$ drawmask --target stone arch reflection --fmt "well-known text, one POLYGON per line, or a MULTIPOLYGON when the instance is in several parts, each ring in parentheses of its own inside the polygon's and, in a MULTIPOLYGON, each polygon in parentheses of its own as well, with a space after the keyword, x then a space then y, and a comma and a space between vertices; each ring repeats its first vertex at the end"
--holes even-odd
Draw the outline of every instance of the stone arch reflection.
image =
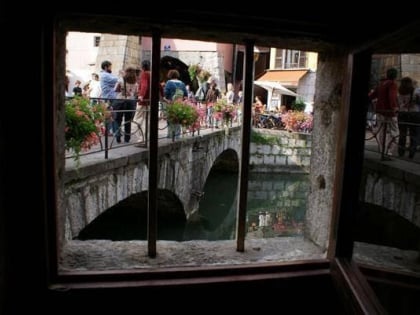
POLYGON ((185 239, 206 239, 210 240, 233 239, 235 235, 236 210, 237 200, 239 161, 236 151, 231 149, 227 149, 218 156, 208 174, 199 205, 198 211, 193 214, 188 220, 186 231, 185 239))

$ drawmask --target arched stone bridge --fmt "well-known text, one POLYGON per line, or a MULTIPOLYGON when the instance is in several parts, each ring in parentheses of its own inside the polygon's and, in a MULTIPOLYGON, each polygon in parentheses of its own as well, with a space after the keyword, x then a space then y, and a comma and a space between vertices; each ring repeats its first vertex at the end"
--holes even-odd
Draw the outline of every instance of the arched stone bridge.
MULTIPOLYGON (((133 194, 148 190, 148 150, 131 147, 118 149, 120 156, 112 156, 108 159, 103 159, 103 155, 97 158, 88 158, 92 162, 84 161, 78 169, 67 169, 64 177, 65 187, 66 212, 65 233, 66 239, 71 239, 77 236, 80 231, 104 211, 133 194)), ((223 130, 200 136, 188 137, 173 142, 169 140, 159 141, 158 160, 158 188, 169 190, 176 194, 183 205, 187 219, 198 207, 197 193, 202 191, 208 175, 217 158, 229 149, 238 159, 240 150, 240 127, 232 127, 229 135, 225 135, 223 130)))

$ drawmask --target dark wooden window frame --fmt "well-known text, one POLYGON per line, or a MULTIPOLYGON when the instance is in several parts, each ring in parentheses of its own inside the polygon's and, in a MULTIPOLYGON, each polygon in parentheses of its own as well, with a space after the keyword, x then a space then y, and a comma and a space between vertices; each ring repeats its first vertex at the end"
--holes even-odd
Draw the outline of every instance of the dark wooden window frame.
MULTIPOLYGON (((47 242, 48 272, 49 289, 115 287, 186 285, 240 281, 251 281, 276 278, 310 277, 329 274, 333 277, 336 287, 342 291, 343 303, 354 306, 358 313, 379 314, 383 311, 374 296, 365 278, 351 261, 353 245, 347 219, 351 218, 352 208, 357 206, 357 190, 350 187, 350 178, 360 178, 363 160, 362 151, 363 141, 361 123, 365 113, 361 110, 356 111, 350 105, 364 98, 363 91, 368 79, 366 73, 371 54, 365 50, 361 52, 349 53, 348 78, 344 84, 347 88, 344 99, 347 104, 341 116, 343 126, 341 140, 339 156, 344 155, 344 165, 336 170, 336 190, 334 198, 335 215, 337 223, 331 231, 335 235, 330 244, 334 249, 328 259, 315 261, 238 266, 161 269, 156 272, 98 272, 58 273, 58 232, 56 228, 57 214, 55 210, 58 205, 56 167, 58 162, 54 159, 57 140, 55 128, 57 103, 63 102, 61 72, 65 58, 64 45, 64 35, 67 30, 81 31, 112 32, 112 21, 108 18, 97 18, 95 30, 84 29, 81 25, 93 25, 90 17, 63 16, 54 20, 51 25, 46 25, 43 30, 43 49, 42 59, 44 67, 42 74, 44 85, 43 101, 45 174, 44 190, 46 203, 47 242), (91 23, 82 23, 83 18, 91 23), (359 73, 354 69, 363 69, 359 73)), ((176 37, 178 33, 170 30, 172 24, 140 23, 136 19, 127 29, 128 33, 148 33, 153 36, 153 47, 159 47, 161 34, 176 37)), ((152 227, 148 235, 149 245, 149 256, 153 257, 156 253, 156 198, 149 198, 149 225, 152 227)), ((151 112, 151 139, 150 154, 157 154, 157 128, 153 128, 157 123, 157 109, 151 112)), ((236 44, 246 44, 246 60, 252 60, 254 39, 250 35, 244 43, 238 40, 244 34, 239 34, 235 39, 236 44)), ((156 195, 157 165, 150 163, 150 196, 156 195)), ((246 200, 247 171, 242 171, 241 178, 239 208, 246 200)), ((237 251, 243 251, 244 229, 241 223, 244 219, 244 213, 239 211, 239 234, 237 240, 237 251)), ((248 61, 245 69, 246 75, 245 88, 252 88, 252 61, 248 61)), ((244 145, 242 160, 248 161, 249 130, 242 133, 244 145)), ((245 123, 250 120, 250 106, 245 106, 244 117, 245 123)), ((156 88, 152 90, 152 101, 157 102, 157 84, 153 84, 156 88)), ((224 27, 222 26, 206 35, 209 39, 224 27)), ((245 104, 251 104, 253 95, 245 95, 245 104)), ((153 59, 159 58, 161 52, 153 48, 153 59)), ((153 73, 158 73, 158 64, 152 67, 153 73)), ((152 83, 158 83, 158 77, 152 76, 152 83)), ((188 30, 188 22, 180 27, 188 30)), ((121 18, 114 18, 115 23, 121 22, 121 18)))
MULTIPOLYGON (((169 282, 179 278, 179 274, 188 275, 186 282, 192 281, 193 275, 207 274, 212 275, 208 281, 213 281, 223 275, 224 279, 229 279, 229 269, 233 275, 232 279, 236 279, 241 272, 247 278, 249 273, 255 273, 251 278, 266 277, 265 275, 257 276, 265 270, 276 270, 287 273, 291 272, 303 275, 324 274, 329 268, 330 263, 328 259, 289 263, 257 264, 227 267, 204 267, 160 269, 156 272, 149 272, 146 277, 143 271, 135 271, 127 270, 115 272, 111 271, 85 272, 58 272, 59 267, 58 259, 61 245, 56 241, 60 236, 55 224, 51 218, 59 220, 57 211, 52 210, 57 207, 57 200, 50 197, 56 195, 56 191, 48 197, 51 203, 49 219, 53 223, 49 226, 48 245, 49 251, 50 273, 52 287, 60 286, 64 283, 76 285, 81 282, 90 281, 96 283, 101 279, 112 279, 116 281, 126 276, 140 283, 142 279, 147 279, 148 283, 155 277, 159 280, 164 274, 169 282), (73 283, 73 278, 78 280, 73 283)), ((249 150, 251 130, 246 128, 242 128, 242 150, 240 175, 237 231, 236 250, 240 252, 245 251, 246 220, 246 211, 248 187, 248 176, 249 150)), ((158 168, 157 159, 150 158, 149 163, 148 236, 148 256, 154 258, 157 254, 157 198, 158 168)), ((162 30, 155 28, 146 35, 152 37, 152 81, 151 102, 157 104, 159 99, 159 76, 153 75, 155 73, 159 73, 159 62, 153 62, 153 60, 160 60, 160 43, 162 30)), ((60 32, 55 33, 56 51, 52 53, 56 62, 50 66, 59 65, 64 68, 63 61, 64 34, 69 31, 98 31, 96 30, 79 30, 79 26, 73 25, 73 17, 58 24, 63 27, 57 27, 60 32)), ((244 40, 241 44, 245 46, 244 90, 252 91, 254 75, 254 39, 244 40)), ((158 151, 158 106, 151 106, 150 118, 151 124, 149 152, 151 156, 156 156, 158 151)), ((250 125, 251 117, 251 107, 253 100, 253 95, 245 92, 244 99, 243 122, 250 125)), ((60 93, 54 96, 55 108, 63 101, 60 93)), ((51 184, 49 188, 59 184, 53 173, 51 177, 51 184)), ((53 130, 45 134, 58 136, 53 130)), ((57 77, 55 82, 60 82, 59 74, 55 74, 57 77)), ((57 119, 53 116, 50 121, 55 123, 57 119)), ((54 155, 56 150, 52 147, 50 152, 54 155)), ((57 113, 56 109, 52 113, 57 113)))

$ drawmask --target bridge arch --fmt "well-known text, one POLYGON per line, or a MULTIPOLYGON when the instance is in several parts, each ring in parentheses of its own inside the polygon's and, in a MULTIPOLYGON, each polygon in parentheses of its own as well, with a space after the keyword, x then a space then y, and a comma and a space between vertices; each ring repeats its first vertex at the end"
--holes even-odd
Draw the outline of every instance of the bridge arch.
MULTIPOLYGON (((81 230, 75 239, 83 240, 94 239, 105 239, 114 241, 135 240, 147 240, 147 213, 148 191, 141 191, 143 192, 133 194, 104 211, 91 222, 81 230)), ((158 215, 158 239, 165 240, 174 240, 179 241, 183 240, 186 217, 183 205, 177 196, 172 191, 159 189, 157 195, 158 215)))

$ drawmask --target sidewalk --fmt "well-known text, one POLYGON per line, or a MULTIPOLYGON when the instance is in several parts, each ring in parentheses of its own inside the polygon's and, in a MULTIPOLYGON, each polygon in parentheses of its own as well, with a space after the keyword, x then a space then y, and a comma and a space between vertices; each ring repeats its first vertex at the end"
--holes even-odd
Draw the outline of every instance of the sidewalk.
MULTIPOLYGON (((408 156, 408 149, 405 153, 403 157, 399 157, 396 151, 396 147, 395 149, 391 154, 386 156, 387 160, 394 161, 403 161, 413 163, 420 164, 420 145, 419 147, 418 145, 416 155, 415 153, 414 158, 410 159, 408 156)), ((365 152, 375 152, 379 154, 379 159, 381 159, 380 149, 378 141, 373 136, 371 131, 367 129, 366 128, 365 145, 365 152)))
MULTIPOLYGON (((137 145, 138 141, 142 141, 144 139, 139 139, 138 134, 132 132, 133 134, 129 143, 117 143, 114 136, 108 136, 108 152, 115 151, 115 149, 131 147, 138 149, 136 150, 142 149, 146 150, 146 145, 137 145)), ((365 157, 369 156, 370 159, 376 159, 381 162, 381 155, 379 151, 379 146, 375 138, 371 138, 371 134, 368 134, 368 130, 365 139, 371 139, 365 141, 365 157)), ((396 155, 389 156, 390 160, 388 160, 394 164, 398 163, 402 165, 413 164, 414 168, 418 167, 420 170, 420 151, 418 150, 413 159, 409 159, 407 154, 403 157, 399 157, 396 155)), ((167 120, 161 119, 158 126, 159 129, 158 134, 159 142, 168 141, 173 141, 168 136, 167 120)), ((101 142, 90 149, 88 153, 81 156, 82 160, 88 155, 94 154, 96 156, 100 154, 104 155, 105 141, 105 136, 101 136, 101 142), (102 144, 102 150, 100 149, 102 144)), ((215 128, 207 128, 202 126, 199 131, 195 131, 194 136, 203 135, 211 133, 220 130, 215 128)), ((72 161, 70 153, 66 152, 66 163, 72 161)), ((275 129, 262 129, 260 130, 270 131, 270 133, 274 134, 279 131, 275 129)), ((191 133, 186 133, 181 136, 192 137, 191 133)), ((234 127, 238 126, 238 123, 233 123, 234 127)))

